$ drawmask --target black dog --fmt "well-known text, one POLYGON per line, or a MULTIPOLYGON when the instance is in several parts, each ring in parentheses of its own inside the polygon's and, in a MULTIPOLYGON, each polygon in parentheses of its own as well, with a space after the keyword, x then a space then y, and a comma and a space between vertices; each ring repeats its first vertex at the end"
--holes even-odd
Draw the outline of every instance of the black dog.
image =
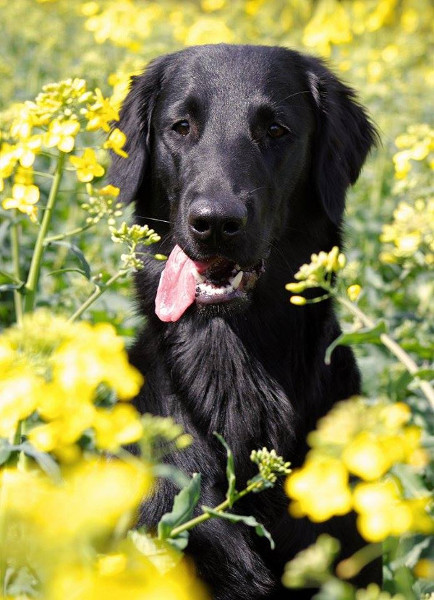
MULTIPOLYGON (((128 160, 114 156, 110 182, 120 187, 123 201, 135 201, 137 223, 154 226, 163 236, 157 251, 171 255, 166 266, 148 257, 136 280, 139 304, 148 322, 131 353, 131 361, 146 375, 146 383, 136 403, 141 411, 171 416, 195 437, 191 448, 170 458, 183 471, 203 473, 203 504, 214 506, 222 501, 226 490, 225 455, 212 431, 220 431, 234 452, 239 489, 256 472, 249 459, 250 450, 264 446, 274 449, 294 466, 301 464, 306 451, 306 435, 335 402, 359 393, 359 375, 351 350, 339 346, 329 367, 324 364, 325 349, 340 332, 330 301, 305 307, 293 307, 284 286, 312 253, 339 245, 346 190, 356 180, 376 133, 351 89, 342 84, 319 60, 283 48, 219 45, 191 48, 154 60, 143 75, 134 78, 121 112, 119 128, 126 133, 128 160)), ((344 554, 351 554, 362 545, 351 516, 318 526, 288 517, 288 500, 280 487, 249 498, 236 510, 255 515, 270 531, 277 545, 273 552, 244 525, 237 526, 215 519, 193 530, 188 550, 216 600, 275 598, 311 598, 312 591, 285 591, 279 584, 285 562, 315 540, 320 530, 328 530, 341 540, 344 554)), ((164 512, 171 509, 175 489, 165 481, 143 511, 143 522, 153 527, 164 512)), ((364 575, 364 582, 378 579, 377 567, 364 575)))

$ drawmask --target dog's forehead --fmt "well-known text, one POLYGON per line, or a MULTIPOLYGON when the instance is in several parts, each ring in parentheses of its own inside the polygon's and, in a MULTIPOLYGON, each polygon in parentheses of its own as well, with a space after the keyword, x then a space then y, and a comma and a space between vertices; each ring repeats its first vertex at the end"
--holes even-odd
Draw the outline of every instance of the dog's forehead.
POLYGON ((268 102, 279 104, 292 94, 299 92, 306 88, 300 70, 296 54, 282 48, 253 46, 233 46, 217 45, 188 49, 177 54, 166 74, 163 95, 168 97, 175 98, 180 102, 185 98, 193 96, 207 103, 222 103, 233 107, 268 102))

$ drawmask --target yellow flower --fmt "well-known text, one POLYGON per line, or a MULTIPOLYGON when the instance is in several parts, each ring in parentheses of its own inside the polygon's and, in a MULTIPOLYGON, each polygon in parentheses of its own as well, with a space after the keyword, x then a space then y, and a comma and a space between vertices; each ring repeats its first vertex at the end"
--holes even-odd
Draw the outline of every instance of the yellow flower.
POLYGON ((36 410, 38 396, 37 391, 43 381, 33 374, 31 370, 23 366, 16 366, 18 367, 2 370, 2 378, 0 381, 0 437, 12 439, 20 421, 29 417, 36 410))
MULTIPOLYGON (((29 543, 39 545, 47 554, 63 547, 67 551, 71 544, 105 535, 118 525, 124 532, 134 519, 135 511, 150 487, 151 477, 149 469, 138 461, 132 459, 128 464, 120 461, 97 458, 92 458, 62 470, 62 485, 56 485, 39 471, 21 472, 14 470, 4 470, 0 478, 5 490, 5 514, 16 520, 27 523, 29 543)), ((1 540, 0 545, 5 544, 8 540, 1 540)))
POLYGON ((201 5, 202 9, 206 12, 213 12, 222 9, 226 4, 226 0, 202 0, 201 5))
POLYGON ((23 140, 22 140, 17 144, 15 152, 18 159, 22 167, 28 168, 32 166, 34 162, 35 158, 39 151, 41 147, 43 139, 43 135, 35 135, 31 137, 23 140))
POLYGON ((124 158, 128 158, 128 154, 122 149, 126 142, 126 136, 120 129, 116 128, 110 133, 108 138, 104 144, 103 147, 107 149, 112 149, 115 153, 124 158))
POLYGON ((193 572, 186 562, 178 560, 175 562, 170 552, 161 548, 157 549, 163 562, 164 558, 169 566, 162 571, 151 562, 150 558, 137 551, 132 545, 123 543, 118 553, 98 557, 94 564, 90 563, 86 567, 64 564, 59 567, 49 585, 50 589, 46 600, 61 600, 72 597, 76 600, 118 600, 122 598, 133 600, 204 600, 208 597, 203 586, 194 576, 193 572))
POLYGON ((309 47, 315 47, 324 55, 329 56, 331 51, 331 44, 340 44, 350 42, 352 38, 351 25, 350 20, 345 7, 339 2, 335 0, 323 0, 317 4, 316 11, 304 30, 303 39, 303 43, 309 47))
POLYGON ((380 477, 393 465, 374 435, 365 431, 361 431, 350 443, 344 450, 342 457, 344 463, 350 472, 365 480, 371 481, 380 477))
POLYGON ((296 295, 295 295, 290 298, 290 301, 292 304, 301 306, 306 304, 307 302, 307 301, 304 297, 296 295))
POLYGON ((3 415, 4 436, 12 437, 19 421, 35 413, 28 436, 32 444, 40 450, 56 454, 60 458, 69 461, 79 458, 77 443, 85 433, 95 432, 98 446, 105 449, 116 450, 122 445, 138 440, 144 431, 138 414, 132 406, 115 406, 111 408, 96 408, 94 404, 98 387, 103 383, 115 391, 119 399, 125 400, 134 396, 138 393, 143 382, 142 376, 129 364, 122 339, 110 324, 99 324, 93 327, 87 323, 69 324, 64 319, 51 317, 43 311, 24 317, 22 327, 12 328, 6 332, 0 346, 0 365, 2 376, 0 380, 0 420, 3 415))
POLYGON ((12 174, 18 159, 16 150, 16 146, 11 145, 7 143, 2 143, 0 150, 0 179, 5 179, 11 176, 12 174))
POLYGON ((349 479, 348 472, 340 461, 334 458, 314 457, 308 458, 302 468, 294 471, 286 480, 285 489, 287 494, 295 501, 290 506, 290 513, 297 517, 308 516, 313 522, 321 522, 327 520, 335 515, 343 515, 350 511, 352 506, 351 492, 349 488, 349 479))
POLYGON ((68 398, 57 396, 59 401, 63 400, 62 413, 56 418, 47 423, 37 426, 29 432, 28 437, 32 444, 40 450, 47 452, 54 451, 59 448, 68 447, 77 442, 84 432, 92 427, 96 414, 96 410, 94 406, 88 402, 83 402, 75 396, 68 398))
POLYGON ((109 184, 98 190, 97 191, 99 195, 106 196, 111 196, 116 197, 120 194, 120 190, 119 188, 109 184))
POLYGON ((356 302, 359 297, 362 290, 361 286, 357 284, 353 284, 347 288, 347 294, 349 298, 352 302, 356 302))
POLYGON ((123 405, 116 405, 113 409, 109 411, 105 409, 97 409, 93 424, 96 436, 96 444, 99 448, 112 451, 118 450, 120 446, 137 441, 139 440, 143 433, 143 427, 141 423, 139 415, 133 406, 125 404, 123 405))
POLYGON ((70 159, 71 163, 76 167, 77 173, 77 178, 82 182, 88 182, 92 181, 94 177, 101 177, 105 172, 103 167, 97 163, 96 154, 92 148, 86 148, 82 156, 81 157, 75 156, 71 156, 70 159))
POLYGON ((12 188, 12 197, 3 200, 2 205, 5 210, 16 208, 21 212, 28 215, 31 220, 35 223, 36 219, 37 209, 35 205, 39 199, 39 188, 34 185, 26 185, 19 183, 15 183, 12 188))
POLYGON ((434 560, 429 559, 425 558, 419 560, 416 564, 414 568, 414 573, 417 578, 422 578, 427 579, 434 580, 434 560))
POLYGON ((231 43, 234 39, 234 34, 227 26, 223 20, 212 17, 202 17, 197 19, 191 27, 187 30, 184 42, 187 45, 213 44, 222 43, 231 43))
POLYGON ((110 100, 104 98, 99 88, 95 88, 95 101, 88 109, 85 113, 85 116, 88 121, 86 129, 89 131, 94 131, 100 128, 107 132, 109 131, 111 122, 119 120, 119 113, 110 102, 110 100))
POLYGON ((384 407, 382 414, 386 428, 393 430, 397 430, 407 423, 411 416, 411 411, 408 405, 402 402, 398 402, 384 407))
POLYGON ((56 147, 63 152, 68 153, 73 150, 75 143, 75 138, 80 130, 80 123, 76 120, 71 119, 65 120, 54 119, 49 125, 48 131, 44 137, 45 144, 49 147, 56 147))
POLYGON ((354 491, 354 508, 359 514, 357 523, 359 531, 366 540, 372 542, 380 542, 390 535, 397 536, 410 532, 419 532, 428 534, 434 530, 434 521, 427 511, 430 502, 430 498, 411 499, 407 500, 403 498, 396 484, 391 480, 372 483, 362 483, 357 485, 354 491))

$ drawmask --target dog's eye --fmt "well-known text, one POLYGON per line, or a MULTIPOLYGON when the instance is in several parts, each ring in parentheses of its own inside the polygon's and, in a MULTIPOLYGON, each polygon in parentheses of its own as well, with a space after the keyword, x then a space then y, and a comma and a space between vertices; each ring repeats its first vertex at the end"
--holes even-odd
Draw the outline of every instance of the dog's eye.
POLYGON ((188 135, 190 131, 190 125, 188 121, 186 120, 181 120, 174 124, 172 127, 173 130, 180 135, 184 136, 184 137, 188 135))
POLYGON ((274 138, 279 138, 283 136, 288 132, 286 128, 276 123, 272 123, 269 127, 267 133, 269 137, 274 138))

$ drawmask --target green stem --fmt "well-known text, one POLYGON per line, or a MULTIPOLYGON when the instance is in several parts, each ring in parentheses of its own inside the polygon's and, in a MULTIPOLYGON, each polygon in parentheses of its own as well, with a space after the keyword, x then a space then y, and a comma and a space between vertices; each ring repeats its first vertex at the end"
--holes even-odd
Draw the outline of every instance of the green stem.
POLYGON ((90 223, 82 227, 78 227, 74 229, 66 232, 51 236, 46 237, 44 244, 47 245, 52 242, 59 241, 72 236, 77 235, 81 233, 94 226, 96 223, 90 223))
POLYGON ((69 319, 68 322, 73 322, 85 312, 89 306, 95 302, 114 282, 127 273, 127 270, 121 270, 109 279, 104 286, 98 287, 96 289, 89 297, 75 312, 69 319))
MULTIPOLYGON (((380 338, 381 342, 390 350, 407 369, 412 375, 416 375, 419 369, 418 365, 413 360, 401 347, 397 342, 386 333, 381 333, 380 338)), ((340 295, 335 295, 336 300, 355 316, 367 327, 371 328, 375 327, 375 322, 361 311, 359 307, 340 295)), ((422 391, 428 400, 432 408, 434 409, 434 390, 428 381, 420 381, 419 385, 422 391)))
MULTIPOLYGON (((20 247, 20 226, 17 220, 17 210, 14 208, 15 217, 11 226, 11 236, 12 256, 14 277, 18 280, 21 280, 20 273, 19 249, 20 247)), ((13 297, 14 295, 14 301, 16 320, 18 325, 22 324, 23 311, 21 294, 18 290, 14 290, 13 297)))
POLYGON ((338 563, 336 570, 338 577, 342 579, 350 579, 357 575, 364 567, 374 560, 382 556, 383 552, 382 544, 377 543, 375 544, 369 544, 361 548, 348 558, 338 563))
POLYGON ((33 254, 29 272, 25 288, 26 292, 24 305, 26 313, 33 310, 35 303, 36 290, 38 285, 44 248, 44 242, 50 223, 54 206, 56 201, 62 176, 65 159, 65 155, 62 151, 58 157, 56 169, 50 191, 48 200, 36 242, 33 254))
MULTIPOLYGON (((170 534, 170 538, 173 538, 183 532, 191 529, 197 525, 210 519, 216 517, 206 512, 192 519, 173 529, 170 534)), ((253 491, 258 485, 258 481, 250 484, 247 488, 236 494, 235 498, 233 499, 233 503, 237 501, 243 497, 247 494, 253 491)), ((230 507, 230 503, 228 499, 223 502, 217 506, 213 509, 217 512, 223 512, 230 507)))

